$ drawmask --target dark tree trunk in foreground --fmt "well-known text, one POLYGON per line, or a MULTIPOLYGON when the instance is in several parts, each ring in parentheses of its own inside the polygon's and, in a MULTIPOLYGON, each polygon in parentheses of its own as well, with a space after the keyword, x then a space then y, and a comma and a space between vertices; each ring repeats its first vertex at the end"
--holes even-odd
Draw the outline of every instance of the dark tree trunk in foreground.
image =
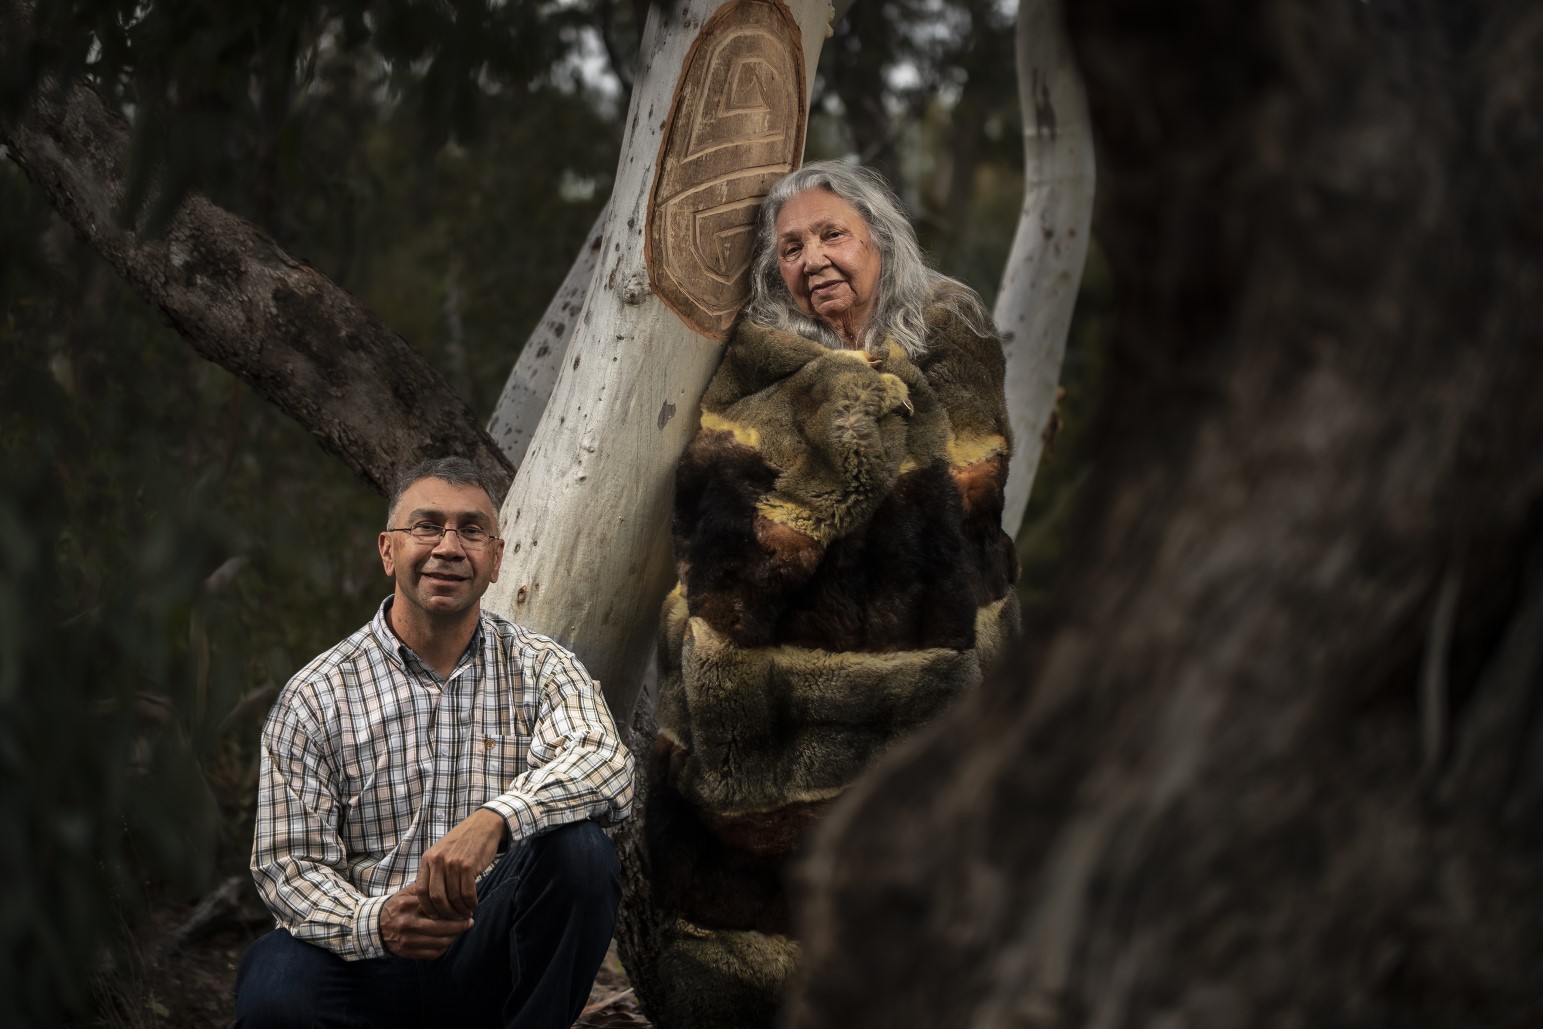
POLYGON ((1473 6, 1334 0, 1173 8, 1093 0, 1067 6, 1099 137, 1101 229, 1121 316, 1091 494, 1053 600, 1015 667, 894 758, 834 815, 808 874, 801 1026, 1535 1026, 1543 1017, 1543 423, 1543 254, 1542 7, 1520 3, 1473 6))
MULTIPOLYGON (((17 115, 0 117, 0 141, 64 219, 203 356, 230 371, 302 425, 326 448, 383 493, 400 471, 426 457, 455 454, 471 458, 507 487, 514 469, 460 397, 417 352, 344 289, 284 251, 257 227, 198 196, 190 196, 159 238, 151 238, 121 222, 131 149, 128 125, 83 84, 65 88, 45 80, 17 115)), ((26 60, 32 33, 30 4, 0 0, 0 66, 16 67, 26 60)))

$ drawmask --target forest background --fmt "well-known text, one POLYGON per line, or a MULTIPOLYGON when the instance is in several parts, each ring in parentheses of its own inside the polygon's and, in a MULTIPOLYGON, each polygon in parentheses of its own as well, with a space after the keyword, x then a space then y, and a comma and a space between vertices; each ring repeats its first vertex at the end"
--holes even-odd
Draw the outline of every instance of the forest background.
MULTIPOLYGON (((0 911, 3 995, 16 998, 23 1023, 50 1024, 67 1015, 115 1024, 184 1024, 193 1017, 166 970, 198 948, 165 949, 198 900, 245 873, 255 792, 257 729, 279 686, 306 660, 364 621, 387 589, 372 542, 383 517, 381 497, 235 377, 200 357, 62 222, 14 164, 0 161, 0 818, 0 865, 21 889, 0 911)), ((610 194, 642 10, 604 0, 443 8, 403 3, 222 5, 166 0, 144 6, 80 0, 40 7, 70 25, 59 59, 136 119, 136 156, 163 169, 158 184, 141 183, 138 215, 154 226, 191 190, 261 225, 280 245, 349 290, 415 346, 486 422, 507 374, 610 194)), ((897 188, 934 263, 993 301, 1022 196, 1022 144, 1012 44, 1015 5, 988 0, 899 0, 854 6, 823 50, 805 157, 852 157, 883 170, 897 188)), ((1041 472, 1022 536, 1025 601, 1033 602, 1058 554, 1059 522, 1083 470, 1078 431, 1098 398, 1099 340, 1112 303, 1095 244, 1065 363, 1064 431, 1041 472)), ((223 906, 214 926, 260 931, 250 898, 223 906)))

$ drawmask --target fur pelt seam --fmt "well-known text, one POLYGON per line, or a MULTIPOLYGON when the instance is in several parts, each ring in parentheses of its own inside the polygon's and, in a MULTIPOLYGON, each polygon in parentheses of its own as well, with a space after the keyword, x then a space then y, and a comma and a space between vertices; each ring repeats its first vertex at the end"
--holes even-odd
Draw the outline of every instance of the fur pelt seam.
POLYGON ((935 715, 953 698, 979 681, 980 668, 976 653, 942 648, 887 653, 835 652, 788 646, 753 648, 737 647, 700 618, 692 618, 686 632, 678 687, 685 703, 660 712, 660 726, 691 742, 683 762, 672 765, 670 779, 694 802, 721 813, 767 811, 788 803, 817 799, 850 782, 870 764, 877 752, 935 715))

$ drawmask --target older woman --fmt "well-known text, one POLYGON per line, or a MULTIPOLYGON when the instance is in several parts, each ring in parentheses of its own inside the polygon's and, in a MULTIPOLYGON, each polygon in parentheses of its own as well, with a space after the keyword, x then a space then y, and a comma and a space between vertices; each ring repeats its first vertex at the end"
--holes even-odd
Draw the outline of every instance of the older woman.
POLYGON ((658 734, 646 817, 655 905, 668 913, 659 967, 668 1024, 745 1027, 772 1024, 785 981, 797 962, 785 872, 821 815, 881 753, 971 687, 1017 625, 1015 550, 999 526, 1010 443, 1000 343, 978 298, 966 286, 926 268, 909 222, 882 181, 862 169, 822 162, 791 173, 774 188, 763 205, 752 269, 752 293, 702 403, 701 428, 679 465, 673 529, 680 582, 663 609, 658 734))

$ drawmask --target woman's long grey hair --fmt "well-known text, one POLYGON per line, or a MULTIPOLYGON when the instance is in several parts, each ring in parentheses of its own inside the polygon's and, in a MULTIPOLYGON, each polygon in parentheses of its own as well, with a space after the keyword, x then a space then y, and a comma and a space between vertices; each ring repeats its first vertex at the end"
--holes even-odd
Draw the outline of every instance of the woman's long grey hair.
POLYGON ((800 311, 781 276, 776 254, 776 220, 784 204, 794 196, 812 189, 826 189, 855 208, 865 220, 881 260, 875 308, 861 343, 870 352, 881 346, 886 337, 892 338, 913 360, 927 351, 925 312, 932 306, 946 307, 974 332, 985 337, 993 332, 991 317, 971 288, 928 267, 911 225, 896 197, 880 175, 868 169, 833 161, 811 163, 787 175, 774 186, 762 203, 751 267, 751 290, 744 314, 753 321, 822 342, 837 350, 845 345, 831 326, 800 311))

